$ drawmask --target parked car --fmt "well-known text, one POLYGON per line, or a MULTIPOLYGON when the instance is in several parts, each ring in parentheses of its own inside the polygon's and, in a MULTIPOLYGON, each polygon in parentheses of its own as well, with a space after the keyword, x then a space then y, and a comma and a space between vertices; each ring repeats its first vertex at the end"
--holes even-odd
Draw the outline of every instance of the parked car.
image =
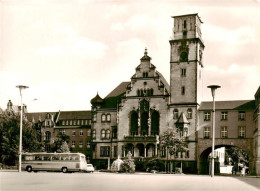
POLYGON ((86 172, 92 172, 93 173, 94 172, 94 168, 92 164, 87 164, 87 167, 86 172))

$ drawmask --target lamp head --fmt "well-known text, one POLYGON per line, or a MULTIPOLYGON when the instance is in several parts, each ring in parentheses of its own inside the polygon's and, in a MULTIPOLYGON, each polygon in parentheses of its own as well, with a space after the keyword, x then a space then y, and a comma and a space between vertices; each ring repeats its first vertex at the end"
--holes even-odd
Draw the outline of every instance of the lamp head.
POLYGON ((22 85, 17 85, 16 87, 20 89, 25 89, 30 87, 23 85, 22 85))
POLYGON ((216 89, 222 87, 218 85, 209 85, 211 86, 206 86, 211 89, 212 95, 214 98, 215 96, 215 91, 216 89))

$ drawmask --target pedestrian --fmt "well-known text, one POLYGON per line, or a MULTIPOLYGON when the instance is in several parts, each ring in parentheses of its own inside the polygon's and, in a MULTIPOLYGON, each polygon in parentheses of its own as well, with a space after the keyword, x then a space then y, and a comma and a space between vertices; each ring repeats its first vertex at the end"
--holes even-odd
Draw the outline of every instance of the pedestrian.
POLYGON ((245 172, 247 167, 246 166, 244 163, 241 170, 241 176, 245 176, 245 172))

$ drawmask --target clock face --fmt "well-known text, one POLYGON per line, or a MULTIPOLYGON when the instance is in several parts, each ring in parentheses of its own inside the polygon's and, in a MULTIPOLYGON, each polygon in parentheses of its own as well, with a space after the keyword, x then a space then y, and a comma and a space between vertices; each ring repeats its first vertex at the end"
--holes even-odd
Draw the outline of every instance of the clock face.
POLYGON ((188 53, 185 51, 181 53, 180 56, 180 61, 183 62, 187 62, 188 60, 188 53))

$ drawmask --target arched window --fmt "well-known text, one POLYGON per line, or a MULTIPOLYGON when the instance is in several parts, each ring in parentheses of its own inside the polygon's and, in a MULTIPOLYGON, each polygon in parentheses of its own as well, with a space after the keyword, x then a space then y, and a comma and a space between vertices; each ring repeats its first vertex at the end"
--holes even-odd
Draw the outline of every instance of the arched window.
POLYGON ((144 137, 144 135, 148 135, 148 127, 149 129, 148 124, 148 119, 149 117, 147 112, 143 112, 141 116, 141 133, 144 137))
POLYGON ((174 119, 177 119, 178 117, 178 109, 174 109, 173 116, 174 119))
POLYGON ((51 137, 51 132, 47 131, 45 133, 45 139, 46 141, 50 141, 51 137))
POLYGON ((106 115, 104 114, 102 114, 101 119, 102 122, 105 122, 106 120, 106 115))
POLYGON ((110 130, 106 130, 106 139, 110 139, 110 130))
POLYGON ((151 135, 159 135, 159 124, 160 116, 158 111, 154 111, 151 116, 151 135))
POLYGON ((135 111, 134 110, 131 114, 130 125, 130 133, 132 136, 137 135, 138 135, 138 113, 135 111))
POLYGON ((104 129, 102 129, 101 132, 101 138, 104 139, 106 135, 106 133, 104 129))
POLYGON ((187 113, 187 118, 190 119, 192 118, 192 109, 190 108, 188 108, 187 113))
POLYGON ((111 121, 111 114, 107 114, 106 117, 106 121, 109 122, 111 121))

